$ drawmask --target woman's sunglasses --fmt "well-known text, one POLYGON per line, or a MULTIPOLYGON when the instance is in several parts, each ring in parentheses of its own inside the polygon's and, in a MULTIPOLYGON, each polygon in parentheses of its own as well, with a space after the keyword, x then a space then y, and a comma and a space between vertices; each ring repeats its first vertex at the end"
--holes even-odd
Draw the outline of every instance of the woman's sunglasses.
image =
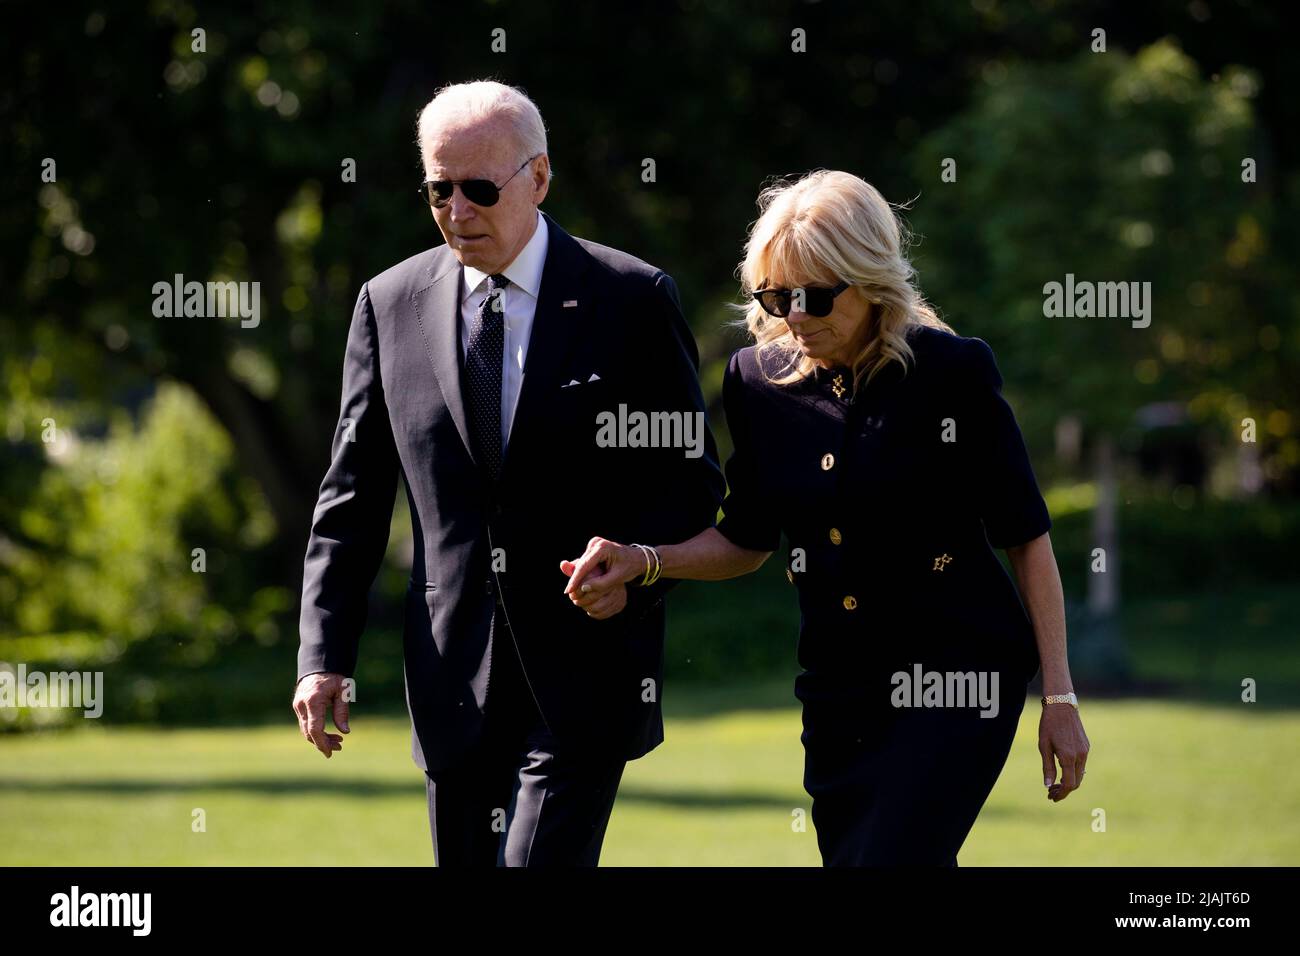
POLYGON ((434 208, 443 208, 451 200, 455 186, 459 185, 465 199, 477 206, 488 207, 495 205, 499 200, 501 191, 516 175, 541 154, 539 153, 526 159, 511 176, 499 186, 490 180, 482 179, 460 180, 426 180, 421 183, 418 191, 422 198, 434 208))
POLYGON ((835 298, 849 287, 849 283, 842 281, 833 287, 804 287, 795 290, 785 289, 760 289, 753 292, 752 296, 767 313, 776 317, 785 318, 790 315, 796 292, 802 292, 803 306, 799 311, 813 317, 826 317, 833 311, 835 298))

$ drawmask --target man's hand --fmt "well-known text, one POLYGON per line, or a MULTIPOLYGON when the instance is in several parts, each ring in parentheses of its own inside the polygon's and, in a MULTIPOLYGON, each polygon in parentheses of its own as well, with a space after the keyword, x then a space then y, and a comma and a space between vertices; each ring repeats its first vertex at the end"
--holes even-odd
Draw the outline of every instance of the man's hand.
POLYGON ((342 735, 327 733, 325 727, 325 714, 327 709, 331 710, 335 726, 343 734, 348 734, 348 706, 343 695, 345 678, 341 675, 330 673, 318 673, 305 676, 297 685, 293 702, 293 709, 297 716, 303 736, 328 758, 336 751, 342 749, 342 735))
POLYGON ((598 537, 590 539, 586 552, 577 561, 565 560, 560 563, 561 572, 570 577, 564 592, 574 604, 582 608, 593 619, 606 619, 622 611, 627 603, 626 582, 642 575, 645 570, 645 555, 637 548, 626 546, 598 537))

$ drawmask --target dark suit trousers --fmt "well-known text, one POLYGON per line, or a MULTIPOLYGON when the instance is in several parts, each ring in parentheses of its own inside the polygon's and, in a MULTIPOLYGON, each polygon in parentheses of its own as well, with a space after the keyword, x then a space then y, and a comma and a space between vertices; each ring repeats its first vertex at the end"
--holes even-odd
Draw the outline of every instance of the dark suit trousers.
POLYGON ((427 793, 435 858, 438 867, 493 866, 596 866, 625 762, 567 753, 548 732, 523 675, 515 647, 498 602, 492 621, 492 653, 483 734, 457 765, 427 775, 427 793))

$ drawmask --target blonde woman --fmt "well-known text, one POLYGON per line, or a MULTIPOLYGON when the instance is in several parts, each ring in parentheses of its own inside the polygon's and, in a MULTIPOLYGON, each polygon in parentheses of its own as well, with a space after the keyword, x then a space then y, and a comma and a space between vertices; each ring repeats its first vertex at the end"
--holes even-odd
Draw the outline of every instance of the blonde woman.
POLYGON ((916 289, 899 222, 877 189, 847 172, 819 171, 764 190, 739 272, 748 303, 746 322, 755 344, 733 354, 724 381, 724 406, 735 450, 725 467, 729 490, 718 525, 680 543, 620 543, 596 537, 578 560, 561 562, 572 602, 605 617, 611 592, 659 578, 718 580, 753 572, 788 538, 787 574, 801 611, 795 695, 803 702, 804 779, 824 865, 952 865, 1007 759, 1030 680, 1041 665, 1045 681, 1038 740, 1047 798, 1059 802, 1082 783, 1089 745, 1079 718, 1067 661, 1062 589, 1049 537, 1050 520, 989 345, 960 335, 939 320, 916 289), (996 557, 993 548, 1007 549, 1020 594, 996 557))

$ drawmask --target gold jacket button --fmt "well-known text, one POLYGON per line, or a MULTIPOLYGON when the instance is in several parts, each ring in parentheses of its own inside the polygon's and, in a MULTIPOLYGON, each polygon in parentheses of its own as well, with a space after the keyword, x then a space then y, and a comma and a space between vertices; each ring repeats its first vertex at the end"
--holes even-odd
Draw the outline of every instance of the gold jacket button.
POLYGON ((830 470, 834 465, 834 457, 830 452, 823 455, 821 462, 821 466, 822 470, 830 470))
POLYGON ((849 611, 856 609, 858 603, 856 598, 852 595, 846 595, 843 600, 843 606, 849 611))
POLYGON ((793 571, 789 568, 786 569, 786 575, 788 580, 792 585, 794 582, 793 571))
POLYGON ((829 538, 833 544, 838 545, 842 542, 842 535, 839 529, 832 527, 829 531, 829 538))

